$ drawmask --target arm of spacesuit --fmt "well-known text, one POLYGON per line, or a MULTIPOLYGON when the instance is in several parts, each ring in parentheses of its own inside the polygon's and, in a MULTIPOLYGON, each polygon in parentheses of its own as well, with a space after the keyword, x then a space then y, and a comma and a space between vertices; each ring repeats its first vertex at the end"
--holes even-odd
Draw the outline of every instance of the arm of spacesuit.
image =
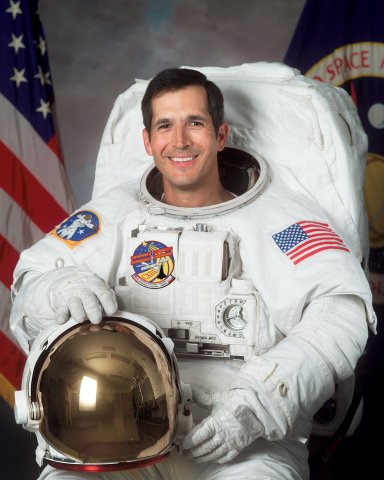
POLYGON ((113 291, 104 280, 90 270, 87 265, 83 265, 58 268, 44 273, 30 272, 24 274, 21 286, 13 287, 13 304, 10 319, 10 326, 11 330, 24 350, 28 353, 29 347, 29 342, 34 339, 43 328, 55 321, 59 324, 63 324, 71 318, 80 323, 88 319, 93 323, 100 323, 104 312, 108 315, 115 313, 117 309, 116 297, 113 291))
POLYGON ((231 460, 244 448, 259 436, 272 440, 278 440, 288 435, 300 437, 309 433, 300 431, 300 425, 306 425, 321 406, 334 392, 335 384, 351 376, 358 360, 366 345, 368 330, 364 305, 360 298, 350 295, 330 295, 312 301, 305 310, 301 321, 284 340, 263 355, 251 357, 240 370, 233 385, 229 391, 220 393, 210 400, 213 409, 211 415, 191 431, 184 440, 183 448, 198 461, 215 461, 222 463, 231 460))
POLYGON ((301 420, 305 421, 312 417, 329 397, 334 393, 335 385, 353 375, 356 364, 366 345, 368 334, 365 308, 360 298, 350 295, 332 295, 319 298, 311 302, 304 310, 302 320, 285 339, 260 357, 253 357, 241 370, 234 388, 257 385, 257 390, 264 398, 257 411, 257 415, 264 425, 266 438, 272 440, 281 438, 288 434, 295 434, 298 430, 301 420))

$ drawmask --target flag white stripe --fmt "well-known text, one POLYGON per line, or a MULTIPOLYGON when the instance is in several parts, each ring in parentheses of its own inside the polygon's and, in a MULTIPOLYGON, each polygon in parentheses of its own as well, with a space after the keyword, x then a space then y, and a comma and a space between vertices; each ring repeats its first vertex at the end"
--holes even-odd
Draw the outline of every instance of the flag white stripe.
POLYGON ((7 240, 19 253, 23 250, 39 240, 44 236, 44 232, 37 227, 18 204, 14 202, 4 190, 0 188, 0 203, 1 207, 0 216, 0 232, 7 240))
POLYGON ((7 119, 7 121, 0 122, 0 138, 3 142, 19 159, 22 163, 38 180, 48 192, 52 195, 62 208, 68 212, 73 211, 74 207, 72 200, 72 193, 67 183, 66 174, 63 165, 57 156, 37 134, 24 116, 0 93, 0 109, 2 118, 7 119))

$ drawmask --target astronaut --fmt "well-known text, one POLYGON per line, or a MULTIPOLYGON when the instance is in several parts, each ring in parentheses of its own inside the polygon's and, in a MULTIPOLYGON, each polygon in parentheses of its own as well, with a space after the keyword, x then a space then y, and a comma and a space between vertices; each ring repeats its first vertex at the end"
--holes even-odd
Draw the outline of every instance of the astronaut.
MULTIPOLYGON (((303 139, 289 133, 279 155, 272 140, 270 153, 263 147, 269 138, 268 132, 255 133, 252 126, 224 121, 223 95, 218 87, 197 69, 181 68, 162 71, 147 84, 139 83, 130 100, 140 98, 144 124, 142 135, 147 161, 117 155, 130 174, 124 181, 109 164, 110 179, 115 175, 113 188, 106 187, 101 155, 92 200, 62 224, 80 215, 90 215, 97 228, 72 242, 60 236, 61 225, 22 254, 14 274, 11 328, 26 353, 41 330, 55 323, 62 325, 68 321, 100 323, 104 315, 113 315, 118 308, 144 315, 161 327, 175 344, 181 380, 193 386, 195 426, 166 460, 148 467, 123 472, 93 473, 92 479, 240 479, 257 478, 303 480, 309 478, 307 441, 314 427, 313 416, 328 399, 340 392, 337 414, 332 426, 336 427, 349 405, 355 366, 365 347, 369 328, 376 329, 370 291, 363 267, 363 249, 355 214, 345 214, 346 197, 334 192, 337 176, 330 181, 324 165, 316 172, 296 159, 291 144, 303 145, 303 139), (299 164, 300 174, 290 168, 289 161, 299 164), (146 167, 140 182, 135 177, 146 167)), ((259 67, 268 70, 265 65, 218 72, 220 83, 231 91, 240 76, 241 89, 255 77, 259 67)), ((306 83, 287 67, 273 65, 269 69, 278 81, 294 82, 294 89, 321 89, 314 83, 306 83)), ((47 465, 39 479, 90 479, 85 472, 64 472, 47 465)), ((341 92, 327 93, 330 100, 349 119, 350 105, 341 92)), ((316 141, 328 141, 324 133, 311 138, 314 157, 330 153, 327 143, 315 152, 316 141)), ((228 119, 241 102, 241 95, 234 96, 236 102, 229 105, 228 119)), ((361 138, 357 136, 347 146, 358 153, 361 138)), ((344 122, 338 134, 347 134, 344 122)), ((119 131, 115 117, 109 122, 119 131)), ((243 112, 252 106, 243 102, 243 112)), ((296 100, 290 93, 287 102, 296 100)), ((279 128, 274 128, 279 143, 279 128)), ((121 113, 121 103, 115 109, 121 113)))

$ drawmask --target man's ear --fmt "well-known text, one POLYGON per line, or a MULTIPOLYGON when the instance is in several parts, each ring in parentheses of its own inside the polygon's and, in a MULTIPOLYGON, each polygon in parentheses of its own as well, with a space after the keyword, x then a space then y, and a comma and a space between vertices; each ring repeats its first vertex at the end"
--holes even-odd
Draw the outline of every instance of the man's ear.
POLYGON ((142 131, 142 136, 145 149, 148 155, 152 156, 152 151, 149 134, 147 130, 144 128, 142 131))
POLYGON ((222 123, 224 124, 221 124, 218 131, 217 140, 217 151, 222 151, 225 147, 227 140, 229 132, 229 125, 226 123, 222 123))

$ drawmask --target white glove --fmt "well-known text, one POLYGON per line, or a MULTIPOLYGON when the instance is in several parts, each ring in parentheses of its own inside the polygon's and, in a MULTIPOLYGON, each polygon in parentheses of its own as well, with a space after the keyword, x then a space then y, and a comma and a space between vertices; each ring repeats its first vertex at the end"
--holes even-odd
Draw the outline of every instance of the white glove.
POLYGON ((254 393, 246 389, 234 389, 227 391, 215 393, 205 392, 193 387, 193 401, 203 408, 212 408, 212 414, 193 428, 183 440, 182 447, 185 455, 199 463, 208 462, 226 463, 232 460, 247 446, 263 434, 264 429, 250 406, 254 393))
POLYGON ((104 280, 94 273, 85 265, 82 265, 78 267, 65 267, 58 270, 60 276, 52 283, 49 294, 56 321, 59 324, 64 324, 71 316, 75 321, 80 323, 88 319, 93 323, 97 324, 101 322, 103 315, 103 310, 107 315, 111 315, 115 313, 118 307, 115 295, 113 291, 104 280))

